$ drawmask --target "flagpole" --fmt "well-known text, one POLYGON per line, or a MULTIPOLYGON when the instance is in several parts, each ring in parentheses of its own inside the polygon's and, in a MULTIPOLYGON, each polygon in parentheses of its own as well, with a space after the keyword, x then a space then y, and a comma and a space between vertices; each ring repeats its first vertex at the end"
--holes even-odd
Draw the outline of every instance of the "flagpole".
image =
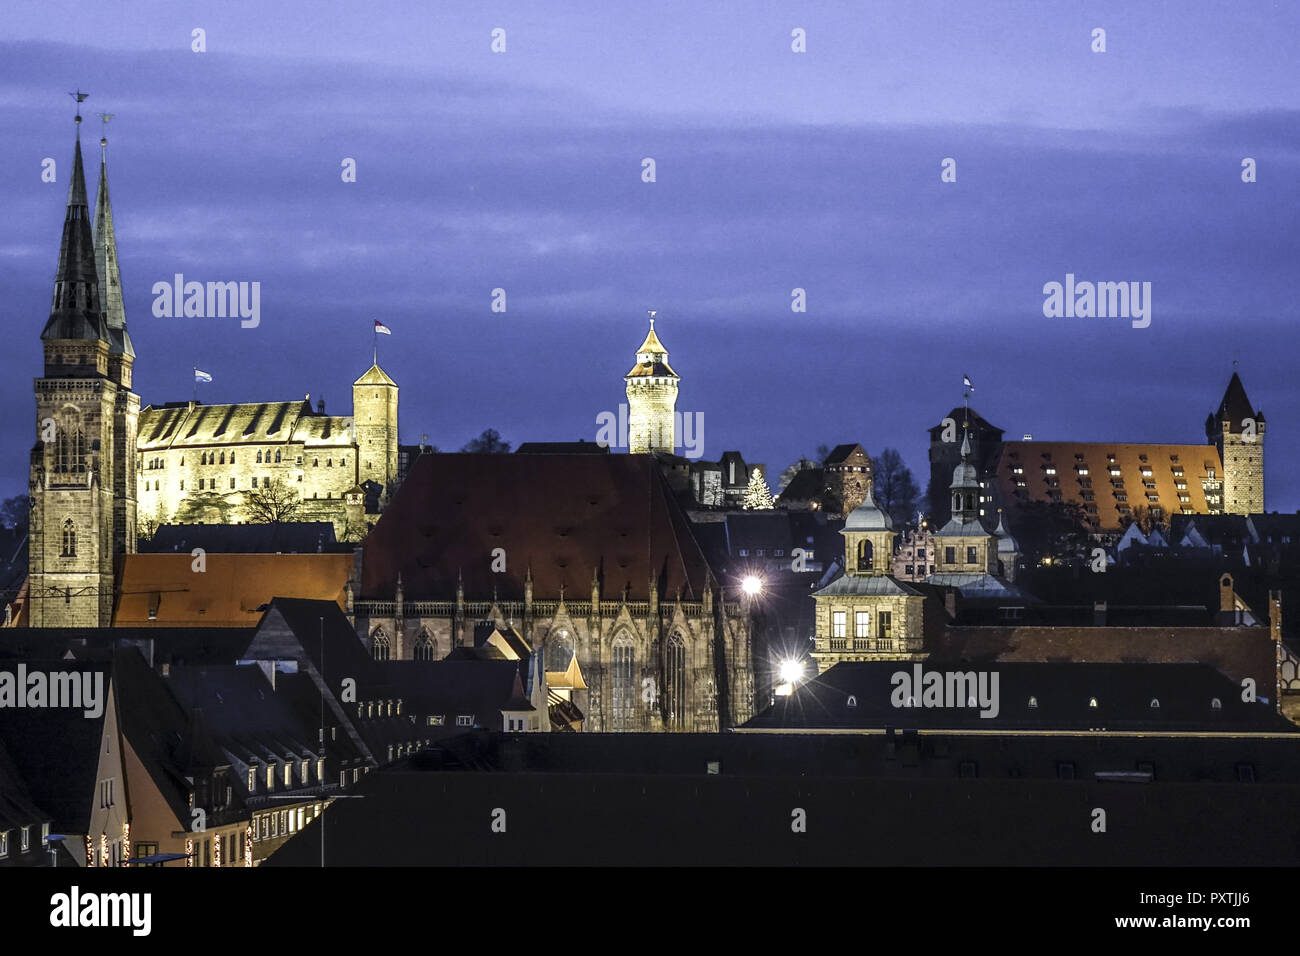
POLYGON ((196 366, 192 368, 193 382, 193 402, 197 405, 197 384, 198 384, 197 367, 196 366))
POLYGON ((372 320, 372 365, 377 366, 377 325, 373 324, 375 320, 372 320))

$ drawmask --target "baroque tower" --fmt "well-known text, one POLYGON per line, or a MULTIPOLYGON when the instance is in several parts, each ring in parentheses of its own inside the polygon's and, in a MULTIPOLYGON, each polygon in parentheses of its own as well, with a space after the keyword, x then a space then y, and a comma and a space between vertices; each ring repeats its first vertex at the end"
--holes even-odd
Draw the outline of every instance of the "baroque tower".
POLYGON ((375 362, 353 385, 353 427, 358 450, 358 483, 375 482, 382 487, 381 502, 386 503, 398 476, 398 386, 375 362))
POLYGON ((654 313, 651 312, 649 332, 637 352, 637 362, 625 377, 628 406, 628 453, 638 454, 658 450, 671 453, 675 446, 674 419, 679 377, 668 364, 668 354, 654 331, 654 313))
POLYGON ((101 167, 101 189, 96 213, 102 248, 94 246, 79 136, 81 117, 78 110, 74 159, 50 316, 41 335, 44 363, 43 376, 34 381, 37 438, 30 460, 31 534, 29 545, 29 578, 32 626, 110 626, 113 608, 115 555, 135 549, 134 439, 140 400, 130 390, 133 354, 126 330, 105 169, 101 167), (96 259, 104 264, 102 278, 96 259))
POLYGON ((1206 421, 1207 438, 1218 449, 1223 467, 1223 512, 1230 514, 1246 515, 1264 512, 1263 446, 1266 423, 1262 410, 1253 410, 1239 377, 1234 371, 1219 407, 1206 421))

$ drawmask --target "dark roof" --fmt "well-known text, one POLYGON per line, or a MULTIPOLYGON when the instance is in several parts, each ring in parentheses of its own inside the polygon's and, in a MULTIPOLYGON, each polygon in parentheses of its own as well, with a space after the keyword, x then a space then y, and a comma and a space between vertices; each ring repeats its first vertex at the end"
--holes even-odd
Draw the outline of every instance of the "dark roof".
POLYGON ((760 548, 765 550, 770 554, 772 550, 783 550, 787 556, 794 545, 790 516, 786 511, 772 511, 728 514, 725 523, 729 552, 734 556, 741 550, 753 551, 760 548))
POLYGON ((824 487, 824 473, 822 468, 809 468, 798 470, 778 497, 778 503, 806 502, 810 500, 822 498, 825 492, 824 487))
POLYGON ((477 601, 498 593, 502 600, 521 597, 530 568, 538 600, 558 598, 562 584, 572 594, 589 595, 594 573, 599 577, 602 599, 618 599, 626 585, 631 600, 646 600, 652 572, 658 582, 661 596, 672 596, 680 588, 684 600, 700 600, 710 571, 686 518, 651 455, 541 455, 443 454, 420 457, 365 542, 360 596, 366 599, 392 598, 400 572, 407 600, 445 599, 455 594, 458 577, 463 575, 465 597, 477 601), (491 556, 496 547, 507 553, 507 571, 493 574, 491 556))
MULTIPOLYGON (((55 283, 55 288, 65 290, 61 302, 57 297, 41 336, 44 341, 74 339, 109 340, 99 297, 99 287, 79 137, 75 146, 74 159, 55 283), (84 308, 77 305, 81 298, 72 293, 78 286, 84 290, 84 308)), ((93 362, 77 374, 95 374, 93 362)))
POLYGON ((822 465, 831 465, 841 463, 849 458, 856 451, 861 451, 865 454, 859 443, 849 443, 845 444, 840 444, 834 447, 824 461, 822 465))
MULTIPOLYGON (((969 421, 970 430, 976 438, 994 432, 993 441, 1000 441, 1004 430, 992 425, 974 410, 959 406, 953 408, 946 417, 951 418, 958 424, 959 434, 962 425, 969 421)), ((943 423, 928 428, 932 441, 938 441, 943 430, 943 423)))
POLYGON ((1230 433, 1237 434, 1243 432, 1243 419, 1252 418, 1263 422, 1263 415, 1254 410, 1247 396, 1243 385, 1237 373, 1234 372, 1217 409, 1212 415, 1216 426, 1228 422, 1230 433))
POLYGON ((210 553, 248 554, 253 553, 309 553, 351 550, 353 546, 348 544, 341 545, 335 540, 334 525, 330 521, 240 525, 200 524, 161 525, 151 540, 141 542, 141 553, 174 552, 190 552, 196 547, 210 553))
MULTIPOLYGON (((1238 684, 1206 664, 988 662, 979 667, 968 662, 931 660, 918 664, 896 661, 839 663, 753 717, 745 727, 793 729, 958 728, 977 730, 1119 730, 1300 733, 1300 729, 1277 713, 1269 702, 1242 703, 1238 684), (914 686, 917 667, 924 674, 985 674, 988 682, 997 673, 996 712, 985 718, 977 695, 976 706, 970 706, 971 685, 954 682, 952 688, 963 700, 958 704, 923 706, 922 689, 914 686), (894 706, 909 685, 915 706, 894 706), (907 685, 893 675, 907 675, 907 685)), ((995 699, 990 691, 983 701, 995 699)))
POLYGON ((576 442, 529 442, 521 443, 515 450, 515 454, 609 454, 609 448, 594 442, 587 442, 581 439, 576 442))
POLYGON ((481 724, 499 719, 499 712, 512 700, 516 674, 526 679, 526 663, 506 660, 445 660, 432 662, 395 661, 379 662, 376 669, 396 697, 403 699, 404 712, 451 716, 474 715, 481 724))
POLYGON ((338 694, 345 678, 354 678, 359 686, 372 683, 375 663, 345 615, 335 602, 277 597, 272 601, 244 655, 245 660, 295 659, 301 662, 310 661, 332 692, 338 694), (282 619, 292 635, 293 645, 286 645, 268 633, 282 619))
MULTIPOLYGON (((103 712, 97 717, 87 717, 83 708, 0 708, 0 736, 18 773, 26 782, 34 802, 48 810, 52 816, 55 829, 79 835, 88 832, 97 779, 102 736, 112 688, 112 664, 108 661, 55 660, 26 660, 27 671, 89 673, 103 675, 103 712)), ((16 675, 18 664, 9 663, 0 668, 16 675)))
POLYGON ((63 628, 53 629, 24 627, 5 630, 5 641, 0 646, 0 658, 60 657, 70 650, 80 655, 82 649, 102 650, 135 646, 154 667, 164 664, 232 663, 241 656, 254 634, 254 628, 144 627, 83 628, 63 628))

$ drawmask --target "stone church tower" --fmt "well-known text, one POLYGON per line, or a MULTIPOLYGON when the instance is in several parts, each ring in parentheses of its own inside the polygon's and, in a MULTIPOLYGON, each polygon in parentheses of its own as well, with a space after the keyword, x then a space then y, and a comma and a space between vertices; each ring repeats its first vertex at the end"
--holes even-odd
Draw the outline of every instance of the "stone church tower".
POLYGON ((1266 425, 1262 410, 1253 410, 1239 377, 1235 370, 1219 407, 1206 421, 1207 437, 1218 449, 1223 467, 1223 512, 1230 514, 1246 515, 1264 512, 1264 498, 1263 447, 1266 425))
POLYGON ((637 352, 637 363, 625 376, 628 405, 628 451, 633 454, 644 454, 654 449, 671 453, 675 446, 674 419, 679 377, 668 364, 668 354, 655 333, 653 313, 651 313, 649 332, 637 352))
POLYGON ((358 459, 358 484, 373 481, 382 486, 381 502, 386 503, 398 478, 398 386, 376 363, 353 384, 353 423, 358 459))
POLYGON ((94 245, 79 136, 81 117, 78 113, 74 158, 51 313, 42 333, 45 372, 35 382, 37 440, 31 454, 29 490, 31 495, 29 575, 32 626, 42 627, 73 626, 110 627, 113 607, 115 554, 134 552, 136 535, 134 447, 140 400, 130 389, 134 354, 126 329, 104 158, 94 227, 101 246, 94 245))

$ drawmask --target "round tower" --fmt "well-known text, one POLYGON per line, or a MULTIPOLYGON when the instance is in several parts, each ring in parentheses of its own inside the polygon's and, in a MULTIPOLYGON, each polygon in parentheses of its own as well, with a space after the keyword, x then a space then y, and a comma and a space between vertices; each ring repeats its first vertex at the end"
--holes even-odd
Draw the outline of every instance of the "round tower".
POLYGON ((635 365, 625 377, 628 406, 628 448, 630 453, 637 454, 657 450, 672 452, 676 443, 674 423, 679 377, 668 364, 668 353, 657 336, 654 327, 655 313, 651 311, 649 332, 637 352, 635 365))

